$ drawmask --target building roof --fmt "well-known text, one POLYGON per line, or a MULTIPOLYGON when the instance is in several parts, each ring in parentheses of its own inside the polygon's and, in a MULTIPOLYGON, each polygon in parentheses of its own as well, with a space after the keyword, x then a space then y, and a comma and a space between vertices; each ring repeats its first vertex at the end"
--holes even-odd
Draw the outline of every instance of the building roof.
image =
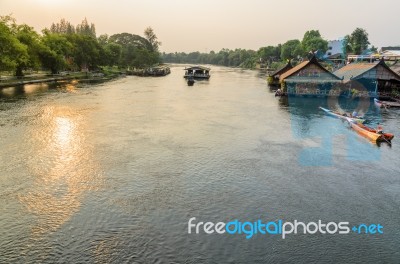
POLYGON ((386 64, 382 58, 378 63, 352 63, 345 66, 334 72, 334 74, 340 77, 343 77, 343 79, 345 83, 351 80, 351 79, 355 79, 368 71, 377 67, 380 65, 387 69, 389 71, 398 76, 398 74, 389 68, 386 64))
POLYGON ((391 67, 390 65, 390 69, 395 72, 395 73, 400 74, 400 64, 397 60, 391 67))
POLYGON ((387 50, 382 52, 381 55, 386 56, 400 56, 400 48, 396 49, 398 50, 387 50))
MULTIPOLYGON (((340 78, 330 72, 321 65, 318 61, 314 55, 310 60, 306 61, 304 61, 293 68, 289 70, 280 76, 280 81, 282 81, 287 78, 297 73, 309 65, 314 64, 316 65, 326 73, 327 73, 327 77, 331 77, 331 78, 336 80, 340 80, 340 78)), ((315 77, 314 80, 315 82, 315 77)))
POLYGON ((378 65, 377 63, 351 63, 334 72, 334 74, 340 77, 343 77, 344 82, 346 82, 353 78, 355 78, 372 69, 378 65))
POLYGON ((273 77, 277 75, 280 75, 293 68, 293 67, 290 60, 289 60, 287 64, 283 67, 277 70, 271 74, 269 76, 273 77))
POLYGON ((380 50, 380 52, 388 51, 395 50, 400 50, 400 47, 399 46, 395 46, 395 47, 390 46, 388 47, 382 47, 380 50))
POLYGON ((188 67, 183 70, 203 70, 210 71, 211 69, 207 67, 201 66, 190 66, 192 67, 188 67))

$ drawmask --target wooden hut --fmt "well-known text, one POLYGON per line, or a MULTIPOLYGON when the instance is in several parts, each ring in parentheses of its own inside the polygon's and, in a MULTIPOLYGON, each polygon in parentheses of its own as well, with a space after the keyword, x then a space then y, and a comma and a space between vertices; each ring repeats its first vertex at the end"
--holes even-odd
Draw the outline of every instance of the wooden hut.
POLYGON ((381 94, 390 94, 394 88, 400 88, 400 76, 395 72, 389 68, 382 58, 378 63, 351 63, 334 72, 334 74, 338 76, 343 78, 343 83, 351 89, 355 89, 360 91, 366 94, 364 95, 375 96, 381 94))
POLYGON ((341 79, 327 70, 320 64, 314 55, 311 59, 303 62, 282 74, 279 79, 283 90, 287 92, 288 95, 322 95, 329 94, 334 86, 340 85, 341 79))
POLYGON ((289 70, 293 68, 290 59, 287 64, 283 67, 270 74, 269 74, 267 79, 268 85, 273 86, 277 86, 280 84, 279 81, 280 76, 289 70))

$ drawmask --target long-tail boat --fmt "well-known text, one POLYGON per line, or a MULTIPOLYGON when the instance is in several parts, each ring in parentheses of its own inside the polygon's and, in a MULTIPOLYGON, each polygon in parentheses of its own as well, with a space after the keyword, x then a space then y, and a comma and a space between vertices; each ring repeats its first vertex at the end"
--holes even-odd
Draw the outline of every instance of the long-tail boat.
POLYGON ((344 120, 347 120, 345 119, 350 118, 350 120, 355 121, 359 123, 363 123, 367 120, 361 117, 349 117, 348 115, 342 114, 338 112, 334 112, 328 109, 322 107, 318 107, 322 110, 328 115, 330 116, 344 120))
POLYGON ((347 120, 353 129, 360 135, 374 142, 380 142, 385 141, 390 142, 394 137, 394 135, 390 133, 377 133, 377 130, 364 125, 364 124, 357 122, 354 121, 349 118, 347 118, 347 120))

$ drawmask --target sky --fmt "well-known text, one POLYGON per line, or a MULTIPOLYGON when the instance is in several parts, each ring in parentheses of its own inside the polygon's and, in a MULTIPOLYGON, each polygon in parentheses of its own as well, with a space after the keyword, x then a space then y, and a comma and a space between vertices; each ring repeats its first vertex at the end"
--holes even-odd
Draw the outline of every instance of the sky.
POLYGON ((89 23, 95 23, 97 35, 104 34, 110 35, 125 32, 142 35, 146 27, 152 27, 158 38, 162 43, 160 50, 164 52, 188 52, 193 51, 208 52, 212 50, 218 51, 224 48, 232 49, 239 48, 256 50, 261 47, 283 43, 291 39, 301 39, 307 30, 318 29, 325 40, 339 39, 352 32, 357 27, 364 28, 368 33, 371 44, 378 47, 394 45, 400 45, 400 12, 400 1, 396 0, 288 0, 176 0, 17 0, 0 0, 0 15, 11 15, 16 18, 18 24, 25 23, 40 31, 63 18, 75 25, 79 24, 86 17, 89 23))

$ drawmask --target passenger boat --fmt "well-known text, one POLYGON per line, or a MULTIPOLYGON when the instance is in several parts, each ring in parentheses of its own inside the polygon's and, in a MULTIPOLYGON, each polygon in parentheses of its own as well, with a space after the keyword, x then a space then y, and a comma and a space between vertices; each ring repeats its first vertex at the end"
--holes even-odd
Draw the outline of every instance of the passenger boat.
POLYGON ((194 66, 186 68, 185 69, 185 73, 184 78, 188 79, 189 78, 191 77, 195 79, 201 79, 208 80, 210 77, 210 68, 205 67, 201 66, 194 66))
POLYGON ((346 119, 348 118, 353 121, 360 123, 363 123, 367 120, 361 117, 350 117, 346 116, 343 114, 337 113, 339 112, 334 112, 328 109, 322 107, 318 107, 322 110, 328 115, 334 117, 344 120, 348 120, 346 119))
POLYGON ((372 141, 376 142, 383 141, 388 141, 390 142, 394 137, 394 135, 390 133, 386 133, 380 134, 375 132, 378 132, 374 129, 357 122, 355 122, 349 118, 347 118, 347 120, 353 129, 360 135, 367 138, 372 141))

